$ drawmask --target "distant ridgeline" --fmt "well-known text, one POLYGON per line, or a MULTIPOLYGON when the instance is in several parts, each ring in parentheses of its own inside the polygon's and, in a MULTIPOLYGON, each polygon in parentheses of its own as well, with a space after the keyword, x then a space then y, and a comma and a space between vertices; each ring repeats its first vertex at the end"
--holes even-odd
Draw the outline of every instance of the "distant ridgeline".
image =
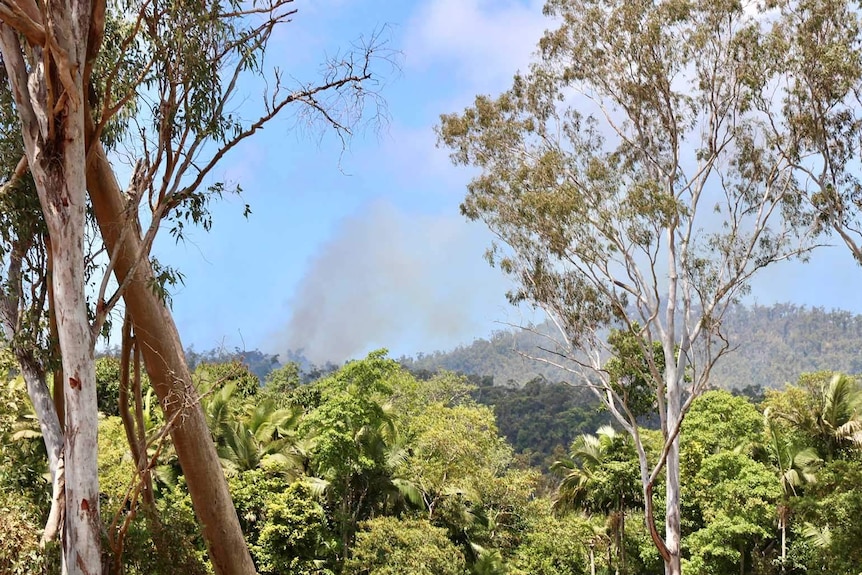
MULTIPOLYGON (((824 370, 839 371, 853 374, 862 373, 862 316, 839 310, 827 311, 822 308, 809 308, 792 304, 778 304, 771 306, 737 306, 728 312, 723 322, 735 350, 720 361, 713 372, 713 386, 727 389, 742 389, 748 387, 778 388, 796 381, 801 373, 824 370)), ((501 331, 486 339, 477 339, 471 344, 450 351, 421 354, 414 358, 401 358, 402 364, 413 372, 448 370, 470 375, 493 377, 495 385, 521 386, 539 376, 550 382, 571 381, 571 374, 549 365, 525 358, 518 351, 536 356, 539 347, 549 347, 547 338, 530 331, 501 331)))

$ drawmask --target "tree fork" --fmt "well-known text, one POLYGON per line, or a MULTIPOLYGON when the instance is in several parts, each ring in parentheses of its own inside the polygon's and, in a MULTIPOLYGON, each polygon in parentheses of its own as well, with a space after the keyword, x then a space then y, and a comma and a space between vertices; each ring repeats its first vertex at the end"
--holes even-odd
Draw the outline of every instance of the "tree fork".
POLYGON ((128 225, 124 198, 112 168, 100 143, 93 141, 90 145, 87 161, 87 184, 95 215, 105 246, 111 256, 119 250, 113 271, 120 286, 132 274, 122 297, 132 318, 146 369, 167 419, 180 410, 180 423, 172 428, 171 435, 190 493, 194 509, 200 523, 214 569, 219 575, 242 575, 256 573, 227 487, 227 483, 188 368, 177 329, 169 310, 153 290, 151 269, 139 234, 127 233, 119 246, 123 226, 128 225))

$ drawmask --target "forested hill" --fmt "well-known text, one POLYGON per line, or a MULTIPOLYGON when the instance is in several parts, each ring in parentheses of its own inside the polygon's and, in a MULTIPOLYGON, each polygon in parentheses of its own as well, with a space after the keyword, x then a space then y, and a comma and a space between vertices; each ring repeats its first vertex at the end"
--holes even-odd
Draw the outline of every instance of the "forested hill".
MULTIPOLYGON (((801 373, 823 370, 832 370, 850 373, 862 373, 862 316, 840 310, 827 311, 821 308, 810 308, 789 304, 778 304, 771 306, 736 306, 723 320, 735 350, 721 361, 714 371, 715 386, 731 389, 755 385, 766 387, 781 387, 784 383, 795 381, 801 373)), ((401 362, 410 369, 435 371, 441 369, 483 376, 493 376, 496 384, 523 384, 539 376, 551 381, 569 380, 569 374, 545 364, 526 359, 519 352, 534 352, 540 346, 548 347, 546 339, 528 331, 501 331, 486 339, 477 339, 472 344, 459 347, 451 351, 420 354, 414 358, 402 358, 401 362)))

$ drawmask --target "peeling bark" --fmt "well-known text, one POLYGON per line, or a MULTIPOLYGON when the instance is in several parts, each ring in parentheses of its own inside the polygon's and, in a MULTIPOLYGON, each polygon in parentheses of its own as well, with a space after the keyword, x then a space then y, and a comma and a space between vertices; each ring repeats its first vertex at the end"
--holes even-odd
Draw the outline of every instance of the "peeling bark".
POLYGON ((50 0, 41 6, 27 4, 43 16, 38 26, 44 34, 44 43, 30 30, 22 29, 21 24, 0 11, 0 47, 22 128, 23 144, 50 237, 53 268, 52 281, 58 337, 63 356, 65 414, 64 447, 65 471, 65 518, 62 535, 66 569, 73 575, 95 574, 101 572, 101 530, 97 462, 97 435, 98 417, 92 332, 87 312, 84 273, 84 235, 86 199, 83 76, 91 2, 50 0), (28 43, 22 47, 20 33, 28 43))

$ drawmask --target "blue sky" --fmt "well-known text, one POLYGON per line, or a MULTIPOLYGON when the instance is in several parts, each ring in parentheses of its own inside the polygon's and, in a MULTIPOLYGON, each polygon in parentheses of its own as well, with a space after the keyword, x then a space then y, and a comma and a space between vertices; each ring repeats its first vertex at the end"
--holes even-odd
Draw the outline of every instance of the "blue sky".
MULTIPOLYGON (((389 122, 380 129, 358 133, 345 152, 331 135, 297 127, 296 117, 282 116, 227 158, 215 176, 238 182, 245 191, 241 198, 229 197, 215 206, 213 230, 190 232, 185 244, 175 245, 166 232, 155 248, 155 256, 185 273, 185 285, 173 293, 173 310, 184 344, 202 350, 218 347, 254 349, 280 354, 289 347, 304 347, 314 360, 351 358, 378 347, 389 347, 395 355, 450 348, 526 318, 505 303, 506 280, 481 257, 491 237, 480 225, 467 222, 458 212, 470 171, 452 167, 444 150, 436 149, 433 128, 440 114, 462 110, 477 93, 496 94, 507 88, 514 72, 525 67, 546 24, 539 2, 512 0, 319 0, 296 0, 299 12, 271 46, 266 60, 298 78, 313 79, 325 56, 386 25, 392 48, 399 51, 400 71, 382 67, 389 122), (241 214, 247 202, 253 211, 247 221, 241 214)), ((763 304, 785 301, 862 312, 862 297, 856 295, 862 274, 842 248, 818 252, 812 263, 780 265, 757 278, 750 300, 763 304)), ((247 97, 255 98, 253 85, 247 97)))

